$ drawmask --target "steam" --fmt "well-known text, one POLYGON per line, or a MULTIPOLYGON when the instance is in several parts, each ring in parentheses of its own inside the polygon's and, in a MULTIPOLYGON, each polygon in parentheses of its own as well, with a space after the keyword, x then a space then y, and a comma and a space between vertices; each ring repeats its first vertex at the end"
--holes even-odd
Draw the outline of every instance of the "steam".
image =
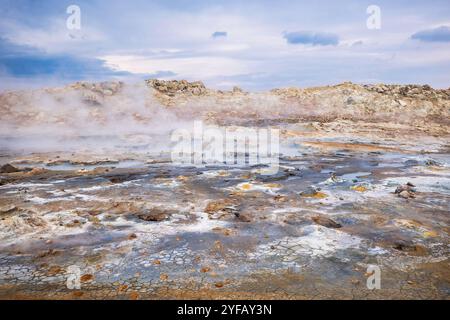
POLYGON ((100 149, 112 149, 132 147, 147 151, 152 150, 156 147, 164 148, 170 139, 171 130, 189 125, 187 119, 183 120, 156 100, 151 89, 141 82, 121 86, 115 94, 105 90, 108 95, 93 91, 78 84, 62 88, 9 92, 0 96, 0 101, 2 112, 0 131, 0 146, 1 150, 44 151, 60 151, 100 149))
POLYGON ((172 95, 161 93, 150 87, 143 81, 125 83, 118 82, 88 83, 78 83, 61 88, 41 89, 7 92, 0 95, 0 150, 27 151, 74 151, 136 152, 153 153, 170 152, 171 132, 177 129, 191 129, 195 120, 201 120, 208 124, 248 126, 270 126, 291 121, 332 121, 337 119, 344 120, 371 122, 382 121, 409 124, 415 121, 423 121, 431 114, 445 114, 444 104, 436 106, 427 101, 417 100, 408 102, 407 106, 399 107, 399 102, 389 95, 380 95, 367 91, 363 87, 351 84, 305 89, 278 89, 271 92, 249 93, 228 91, 224 92, 207 90, 199 96, 179 94, 172 95))

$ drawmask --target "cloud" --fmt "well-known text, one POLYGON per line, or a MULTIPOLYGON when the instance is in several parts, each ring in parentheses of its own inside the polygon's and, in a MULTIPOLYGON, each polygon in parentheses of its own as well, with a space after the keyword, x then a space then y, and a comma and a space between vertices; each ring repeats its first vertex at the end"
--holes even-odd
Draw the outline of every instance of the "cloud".
POLYGON ((36 76, 41 77, 58 76, 62 79, 75 80, 94 78, 98 79, 103 77, 120 76, 126 76, 131 74, 127 72, 117 72, 105 66, 104 61, 100 59, 69 55, 57 54, 49 54, 37 49, 27 46, 16 45, 7 40, 0 37, 0 70, 2 70, 3 75, 7 75, 17 77, 31 77, 36 76))
POLYGON ((284 34, 284 38, 286 39, 289 44, 302 44, 323 45, 336 45, 339 43, 339 39, 338 35, 331 33, 316 32, 304 31, 299 31, 297 32, 288 32, 284 34))
POLYGON ((450 42, 450 27, 446 26, 441 26, 436 28, 432 29, 425 30, 414 33, 411 37, 411 39, 413 39, 425 42, 450 42))
POLYGON ((162 70, 170 70, 180 78, 190 80, 207 80, 215 77, 226 76, 231 76, 237 74, 246 73, 250 67, 249 63, 240 59, 226 57, 212 56, 178 57, 165 58, 163 57, 157 58, 149 56, 127 55, 111 55, 101 57, 105 62, 106 66, 116 71, 123 71, 138 74, 156 74, 162 70))
POLYGON ((165 71, 159 71, 159 70, 155 72, 147 75, 150 78, 159 78, 157 79, 164 78, 175 77, 177 74, 169 70, 165 71))
POLYGON ((112 76, 124 76, 130 74, 126 72, 117 72, 105 67, 103 61, 97 59, 66 56, 24 56, 20 57, 10 57, 0 58, 0 65, 6 73, 19 77, 36 76, 41 76, 58 75, 62 78, 76 80, 88 78, 98 78, 112 76))
POLYGON ((109 1, 107 6, 101 1, 77 0, 82 12, 82 30, 67 30, 66 25, 66 7, 70 2, 51 0, 40 2, 29 0, 0 0, 6 10, 0 10, 0 36, 10 42, 0 44, 0 86, 14 87, 14 73, 18 81, 28 84, 31 80, 46 86, 49 78, 57 84, 59 79, 69 83, 68 77, 95 81, 101 77, 139 79, 145 77, 203 80, 208 85, 231 84, 254 90, 297 85, 303 86, 327 84, 348 80, 386 82, 390 81, 428 83, 436 87, 449 88, 450 46, 418 45, 418 41, 406 41, 414 32, 448 25, 448 0, 437 0, 432 8, 424 1, 414 1, 409 7, 386 0, 379 0, 378 6, 388 8, 389 15, 384 15, 383 28, 378 32, 368 32, 365 26, 365 6, 361 6, 358 0, 348 0, 352 4, 344 7, 333 0, 323 0, 306 5, 300 1, 283 0, 275 6, 269 0, 240 2, 227 0, 187 2, 183 0, 163 1, 134 0, 132 6, 122 1, 109 1), (336 14, 330 15, 322 10, 324 6, 336 14), (123 19, 124 12, 133 19, 123 19), (411 72, 420 68, 421 73, 411 72))
POLYGON ((217 31, 213 33, 212 36, 213 38, 226 37, 227 37, 227 32, 223 31, 217 31))

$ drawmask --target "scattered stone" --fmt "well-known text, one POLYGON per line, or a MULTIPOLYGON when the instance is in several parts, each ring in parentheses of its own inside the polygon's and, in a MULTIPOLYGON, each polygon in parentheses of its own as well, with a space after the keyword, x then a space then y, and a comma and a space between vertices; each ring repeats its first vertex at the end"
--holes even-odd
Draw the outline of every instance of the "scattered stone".
POLYGON ((14 212, 18 210, 18 208, 16 206, 12 205, 7 205, 9 206, 1 207, 0 210, 0 215, 9 214, 14 212))
POLYGON ((416 188, 415 190, 415 185, 409 182, 406 183, 406 184, 398 186, 395 191, 394 193, 396 194, 400 197, 405 199, 414 198, 415 198, 416 188))
POLYGON ((54 256, 60 254, 61 252, 62 251, 51 249, 50 249, 39 253, 37 256, 38 258, 42 258, 50 256, 54 256))
POLYGON ((10 173, 19 172, 20 170, 14 166, 10 164, 6 164, 0 167, 0 173, 10 173))
POLYGON ((425 161, 425 165, 428 166, 442 166, 441 163, 438 162, 432 159, 429 159, 425 161))
POLYGON ((330 179, 329 177, 326 181, 326 183, 330 184, 334 184, 338 183, 343 182, 343 180, 337 177, 336 173, 331 173, 330 179))
POLYGON ((189 94, 198 96, 203 94, 207 92, 207 89, 201 81, 189 82, 185 80, 169 80, 167 81, 155 79, 149 79, 151 80, 146 80, 147 86, 152 87, 161 93, 170 96, 175 96, 175 94, 189 94))
POLYGON ((312 217, 312 219, 315 223, 323 226, 329 228, 341 228, 342 226, 342 225, 329 218, 321 216, 314 216, 316 217, 312 217))
POLYGON ((424 246, 407 242, 405 241, 398 241, 398 242, 394 244, 393 248, 399 251, 405 252, 411 255, 418 256, 424 256, 428 254, 428 251, 424 246))
POLYGON ((306 190, 299 193, 302 197, 315 198, 319 199, 328 197, 326 193, 319 191, 322 189, 318 188, 310 187, 306 190))
POLYGON ((243 93, 243 90, 239 87, 238 86, 234 86, 232 89, 232 92, 235 93, 243 93))
POLYGON ((169 279, 167 278, 169 278, 167 274, 163 273, 161 274, 160 275, 160 279, 161 281, 165 281, 169 279))
POLYGON ((171 213, 166 210, 158 208, 153 208, 153 209, 146 211, 148 212, 142 213, 137 215, 139 219, 146 221, 150 221, 157 222, 166 220, 171 214, 171 213))
POLYGON ((252 220, 248 213, 237 213, 236 216, 239 221, 244 222, 251 222, 252 220))
POLYGON ((277 195, 273 197, 274 201, 279 202, 285 202, 287 201, 287 197, 281 195, 277 195))
POLYGON ((207 213, 209 218, 215 220, 220 220, 229 217, 232 215, 239 217, 239 211, 235 203, 232 199, 220 199, 218 200, 214 200, 209 202, 206 207, 204 211, 207 213))
POLYGON ((128 285, 124 284, 122 285, 120 285, 117 290, 119 292, 124 292, 128 289, 128 285))

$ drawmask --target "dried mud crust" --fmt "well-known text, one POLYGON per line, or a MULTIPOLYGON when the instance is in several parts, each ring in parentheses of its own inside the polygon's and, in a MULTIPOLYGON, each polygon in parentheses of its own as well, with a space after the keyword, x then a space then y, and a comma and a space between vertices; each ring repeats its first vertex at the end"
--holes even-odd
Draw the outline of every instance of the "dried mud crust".
MULTIPOLYGON (((156 104, 184 119, 203 119, 209 123, 279 128, 282 153, 278 174, 264 176, 264 167, 176 166, 171 163, 169 152, 148 154, 152 133, 121 134, 121 147, 68 150, 64 151, 16 152, 14 148, 2 148, 0 158, 0 299, 314 299, 446 299, 450 298, 449 251, 450 169, 448 111, 448 91, 419 86, 363 86, 347 83, 335 86, 305 89, 291 88, 262 93, 250 93, 240 90, 218 91, 205 88, 202 83, 149 81, 141 89, 145 106, 132 114, 133 124, 147 123, 154 115, 156 104), (381 270, 381 290, 369 290, 366 285, 368 265, 378 265, 381 270), (72 266, 80 269, 80 289, 68 289, 67 282, 72 266)), ((94 124, 101 124, 108 119, 126 116, 121 106, 130 104, 130 85, 121 83, 80 84, 44 91, 59 103, 72 94, 94 124)), ((85 113, 54 117, 31 102, 43 91, 1 94, 2 121, 8 124, 59 124, 69 128, 85 113)), ((87 140, 71 131, 74 139, 87 140)))
MULTIPOLYGON (((448 221, 449 183, 448 154, 436 152, 421 153, 417 138, 414 145, 380 147, 366 142, 335 144, 325 141, 309 145, 300 143, 302 156, 282 156, 278 174, 271 179, 252 168, 180 168, 165 162, 153 161, 138 168, 119 168, 80 170, 25 169, 1 174, 6 180, 0 188, 0 297, 8 299, 169 299, 176 298, 199 299, 257 298, 264 299, 376 299, 380 298, 445 299, 449 297, 448 221), (380 265, 382 290, 367 290, 367 266, 380 265), (81 269, 81 289, 70 290, 66 286, 70 265, 81 269), (412 189, 414 184, 414 197, 405 199, 396 191, 400 188, 412 189)), ((43 155, 32 159, 46 161, 55 155, 43 155)), ((283 144, 300 136, 289 134, 283 144)), ((69 155, 60 154, 59 159, 70 159, 69 155)), ((83 160, 78 160, 90 164, 88 154, 83 160)))

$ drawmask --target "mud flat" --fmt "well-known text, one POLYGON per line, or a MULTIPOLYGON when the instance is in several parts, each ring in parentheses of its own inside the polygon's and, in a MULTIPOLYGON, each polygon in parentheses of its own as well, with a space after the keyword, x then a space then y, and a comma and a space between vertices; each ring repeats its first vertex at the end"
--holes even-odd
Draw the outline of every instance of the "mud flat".
POLYGON ((450 186, 449 91, 420 87, 360 86, 348 83, 332 87, 276 90, 269 93, 220 92, 207 89, 201 83, 152 81, 131 91, 126 84, 77 84, 70 87, 37 92, 5 93, 0 99, 5 117, 1 119, 11 130, 2 134, 0 186, 0 299, 171 299, 175 298, 200 299, 238 298, 247 299, 446 299, 450 298, 449 238, 450 186), (228 166, 224 165, 178 166, 171 163, 165 128, 146 132, 145 123, 155 129, 155 121, 175 118, 180 126, 196 118, 223 126, 254 126, 280 129, 280 162, 277 174, 264 176, 265 166, 228 166), (86 111, 69 116, 63 111, 43 110, 39 96, 45 93, 58 100, 73 95, 86 111), (47 133, 39 146, 35 142, 36 132, 30 129, 45 124, 56 130, 60 121, 65 122, 57 136, 47 133), (369 290, 366 284, 371 264, 381 269, 381 289, 369 290), (110 132, 120 121, 119 112, 133 120, 135 131, 110 132), (144 101, 138 112, 128 105, 138 90, 144 101), (77 129, 87 113, 92 117, 83 136, 77 129), (314 114, 308 108, 313 101, 324 109, 314 114), (81 286, 72 286, 75 274, 81 286))

